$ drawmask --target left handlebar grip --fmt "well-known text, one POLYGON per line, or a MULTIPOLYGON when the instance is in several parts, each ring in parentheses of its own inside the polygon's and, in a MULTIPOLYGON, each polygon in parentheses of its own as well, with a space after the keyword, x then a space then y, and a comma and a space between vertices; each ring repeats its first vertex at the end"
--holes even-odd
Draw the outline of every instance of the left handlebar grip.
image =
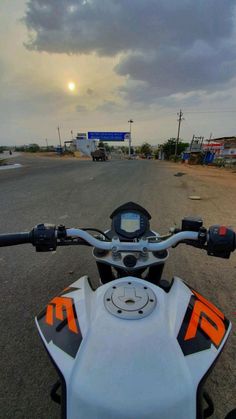
POLYGON ((28 243, 32 243, 31 237, 31 233, 29 232, 22 232, 20 233, 1 234, 0 237, 0 247, 12 246, 22 244, 28 243))

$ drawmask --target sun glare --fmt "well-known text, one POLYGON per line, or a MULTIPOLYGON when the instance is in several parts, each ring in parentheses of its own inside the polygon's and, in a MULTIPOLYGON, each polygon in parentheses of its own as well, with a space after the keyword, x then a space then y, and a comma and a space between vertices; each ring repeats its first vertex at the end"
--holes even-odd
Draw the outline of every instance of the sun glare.
POLYGON ((69 82, 68 84, 68 88, 70 91, 74 91, 76 86, 74 82, 69 82))

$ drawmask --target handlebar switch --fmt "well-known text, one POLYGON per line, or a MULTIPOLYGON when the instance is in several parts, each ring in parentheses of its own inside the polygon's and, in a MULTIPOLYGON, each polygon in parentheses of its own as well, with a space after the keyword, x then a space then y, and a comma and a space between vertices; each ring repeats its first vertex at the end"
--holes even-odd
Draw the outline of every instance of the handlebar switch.
POLYGON ((188 231, 199 232, 200 229, 203 225, 203 220, 199 217, 186 217, 182 219, 182 231, 188 231))
POLYGON ((205 244, 207 240, 207 229, 205 227, 201 227, 199 230, 198 237, 198 241, 201 247, 203 247, 205 244))
POLYGON ((35 247, 37 252, 45 252, 52 251, 56 250, 57 244, 57 240, 55 232, 56 231, 56 227, 55 225, 47 224, 39 224, 32 230, 31 235, 32 239, 32 243, 35 247))
POLYGON ((216 225, 214 225, 209 228, 208 236, 207 251, 208 255, 224 258, 228 258, 230 257, 230 253, 234 251, 235 249, 236 242, 235 232, 232 230, 224 226, 216 225))

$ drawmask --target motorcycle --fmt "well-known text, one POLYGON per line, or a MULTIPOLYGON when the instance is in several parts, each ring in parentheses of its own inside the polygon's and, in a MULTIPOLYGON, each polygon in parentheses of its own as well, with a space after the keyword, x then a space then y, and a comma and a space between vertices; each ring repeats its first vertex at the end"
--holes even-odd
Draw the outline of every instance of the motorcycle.
MULTIPOLYGON (((212 400, 204 388, 204 383, 225 345, 231 331, 231 323, 217 307, 180 278, 174 277, 170 283, 162 278, 163 268, 169 256, 169 248, 182 244, 205 250, 209 256, 228 258, 236 247, 236 235, 234 231, 224 226, 215 225, 206 230, 200 218, 187 217, 182 220, 181 229, 174 228, 164 237, 149 228, 151 216, 146 209, 132 202, 128 202, 115 210, 111 215, 111 228, 104 232, 96 229, 68 228, 62 225, 39 224, 29 232, 0 235, 0 247, 28 243, 33 244, 38 252, 55 251, 58 246, 83 245, 92 246, 101 284, 95 290, 88 276, 83 276, 51 300, 41 313, 35 319, 39 334, 47 352, 58 372, 59 379, 52 388, 51 399, 61 405, 62 417, 70 419, 170 419, 201 419, 211 417, 215 409, 212 400)), ((235 418, 235 410, 226 417, 235 418)))

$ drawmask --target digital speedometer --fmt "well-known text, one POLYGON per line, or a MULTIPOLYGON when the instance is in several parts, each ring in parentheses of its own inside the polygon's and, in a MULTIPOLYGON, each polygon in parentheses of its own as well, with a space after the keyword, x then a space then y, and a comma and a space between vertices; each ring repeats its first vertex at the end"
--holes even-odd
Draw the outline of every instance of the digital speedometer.
POLYGON ((111 231, 107 233, 112 237, 117 236, 122 240, 131 240, 138 239, 146 235, 152 235, 150 229, 149 220, 151 217, 150 215, 144 208, 137 204, 132 202, 127 202, 116 209, 111 215, 112 222, 111 231))
POLYGON ((147 230, 148 232, 149 225, 147 217, 141 213, 137 211, 124 211, 115 215, 113 222, 113 226, 114 230, 118 235, 127 239, 132 239, 141 237, 147 230))
POLYGON ((128 233, 133 233, 139 230, 140 230, 140 214, 132 212, 127 212, 122 214, 121 213, 121 217, 120 228, 124 231, 128 233))

